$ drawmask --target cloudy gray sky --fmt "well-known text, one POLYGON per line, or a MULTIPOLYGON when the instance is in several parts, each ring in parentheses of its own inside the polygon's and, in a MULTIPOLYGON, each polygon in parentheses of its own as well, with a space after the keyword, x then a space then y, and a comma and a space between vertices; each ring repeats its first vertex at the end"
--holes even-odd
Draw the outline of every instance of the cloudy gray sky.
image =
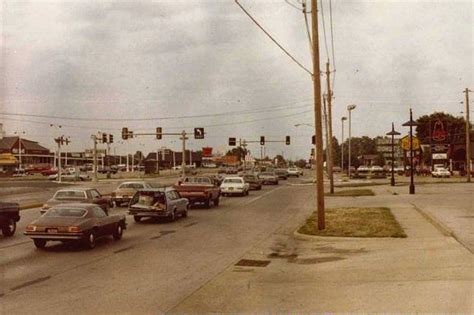
MULTIPOLYGON (((285 135, 292 135, 292 145, 274 144, 268 146, 267 153, 275 154, 283 152, 290 157, 307 157, 310 147, 311 127, 293 127, 298 123, 313 123, 311 77, 283 54, 231 0, 183 1, 99 1, 74 0, 40 1, 3 0, 1 9, 1 69, 0 120, 8 133, 25 130, 27 137, 53 148, 52 137, 61 134, 71 136, 72 144, 68 150, 81 150, 93 146, 89 135, 102 131, 114 133, 116 141, 120 140, 120 130, 124 125, 135 131, 153 131, 157 125, 170 132, 204 126, 207 133, 205 140, 190 140, 194 149, 209 145, 224 151, 229 136, 257 140, 261 134, 272 140, 283 140, 285 135), (62 119, 6 115, 6 113, 57 116, 62 119), (50 127, 50 123, 63 126, 60 130, 50 127), (194 118, 175 117, 208 115, 194 118)), ((387 132, 392 121, 402 130, 401 124, 406 120, 410 105, 416 116, 442 110, 460 116, 464 87, 474 89, 473 24, 473 1, 387 1, 332 0, 332 10, 336 75, 334 89, 334 134, 340 138, 340 117, 346 114, 347 104, 356 104, 357 108, 353 113, 353 136, 375 136, 387 132)), ((312 68, 303 14, 282 0, 240 0, 241 4, 284 46, 305 66, 312 68)), ((162 146, 180 149, 179 142, 172 136, 159 141, 151 137, 142 137, 115 146, 117 154, 139 149, 148 152, 162 146)), ((332 47, 330 37, 329 0, 322 0, 323 16, 320 9, 321 70, 328 58, 325 41, 332 61, 332 47), (322 26, 324 16, 326 42, 322 26)), ((250 147, 256 154, 260 148, 256 144, 250 147)), ((288 0, 296 5, 298 0, 288 0)))

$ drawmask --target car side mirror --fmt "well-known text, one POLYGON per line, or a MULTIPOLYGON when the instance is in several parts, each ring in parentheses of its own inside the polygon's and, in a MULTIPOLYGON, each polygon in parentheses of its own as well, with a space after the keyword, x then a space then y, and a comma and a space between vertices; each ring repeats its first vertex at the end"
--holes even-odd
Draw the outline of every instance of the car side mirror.
POLYGON ((182 183, 181 179, 179 182, 178 180, 178 185, 179 187, 182 183))

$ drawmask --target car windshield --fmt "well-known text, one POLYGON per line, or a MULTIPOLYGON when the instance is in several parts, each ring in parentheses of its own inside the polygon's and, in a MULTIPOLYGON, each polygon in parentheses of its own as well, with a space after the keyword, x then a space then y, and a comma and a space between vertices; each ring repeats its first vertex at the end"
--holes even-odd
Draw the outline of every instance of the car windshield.
POLYGON ((242 179, 238 178, 226 178, 225 180, 224 178, 224 183, 242 183, 242 179))
POLYGON ((48 217, 82 217, 86 215, 87 212, 88 211, 82 208, 53 208, 46 212, 45 216, 48 217))
POLYGON ((123 183, 117 188, 122 189, 139 189, 144 188, 144 184, 140 183, 123 183))
POLYGON ((70 190, 64 191, 66 190, 62 191, 58 191, 55 195, 54 198, 57 199, 86 199, 86 194, 84 191, 70 190))
POLYGON ((250 175, 246 175, 242 178, 244 178, 244 180, 251 180, 249 181, 254 180, 256 179, 255 176, 250 175))
POLYGON ((184 183, 187 184, 211 184, 211 182, 210 178, 206 177, 187 177, 189 178, 185 178, 184 183))
POLYGON ((261 175, 268 176, 274 176, 274 173, 268 172, 264 172, 262 173, 261 174, 261 175))

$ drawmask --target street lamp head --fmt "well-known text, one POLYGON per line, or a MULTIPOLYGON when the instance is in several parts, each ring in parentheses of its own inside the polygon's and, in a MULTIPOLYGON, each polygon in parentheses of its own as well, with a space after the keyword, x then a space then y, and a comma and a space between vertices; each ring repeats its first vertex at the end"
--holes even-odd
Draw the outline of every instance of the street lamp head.
POLYGON ((343 116, 342 118, 341 116, 341 121, 343 121, 347 120, 347 117, 343 116))
POLYGON ((392 122, 392 130, 390 132, 386 133, 386 135, 391 136, 401 135, 400 134, 400 133, 396 131, 395 132, 394 125, 392 122))
POLYGON ((348 111, 354 110, 356 107, 356 105, 354 104, 350 104, 352 105, 348 105, 347 108, 348 111))
POLYGON ((410 120, 402 124, 402 126, 408 127, 413 126, 411 127, 416 126, 419 125, 412 119, 410 119, 410 120))

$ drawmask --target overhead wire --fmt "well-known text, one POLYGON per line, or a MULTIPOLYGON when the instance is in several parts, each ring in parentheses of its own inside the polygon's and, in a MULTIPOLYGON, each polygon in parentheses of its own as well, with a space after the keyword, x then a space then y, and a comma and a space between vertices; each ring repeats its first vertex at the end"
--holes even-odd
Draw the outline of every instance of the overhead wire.
POLYGON ((308 23, 307 13, 306 11, 307 7, 306 0, 303 0, 302 4, 303 10, 303 15, 304 17, 306 30, 308 38, 310 49, 311 54, 313 54, 313 51, 311 33, 309 27, 309 21, 308 23))
POLYGON ((332 12, 332 0, 329 0, 329 4, 330 22, 330 27, 331 45, 332 57, 333 69, 334 75, 333 73, 332 82, 332 89, 334 90, 335 79, 336 75, 336 63, 335 54, 334 35, 333 17, 332 12))
POLYGON ((288 56, 302 69, 312 76, 313 76, 313 73, 303 65, 293 56, 279 43, 274 39, 272 35, 267 32, 244 7, 240 4, 238 0, 234 0, 235 2, 250 19, 271 39, 284 53, 288 56))
POLYGON ((320 4, 321 10, 322 23, 323 31, 324 41, 327 58, 328 60, 329 58, 329 53, 327 41, 326 30, 325 24, 324 11, 323 0, 321 0, 321 6, 320 4))

